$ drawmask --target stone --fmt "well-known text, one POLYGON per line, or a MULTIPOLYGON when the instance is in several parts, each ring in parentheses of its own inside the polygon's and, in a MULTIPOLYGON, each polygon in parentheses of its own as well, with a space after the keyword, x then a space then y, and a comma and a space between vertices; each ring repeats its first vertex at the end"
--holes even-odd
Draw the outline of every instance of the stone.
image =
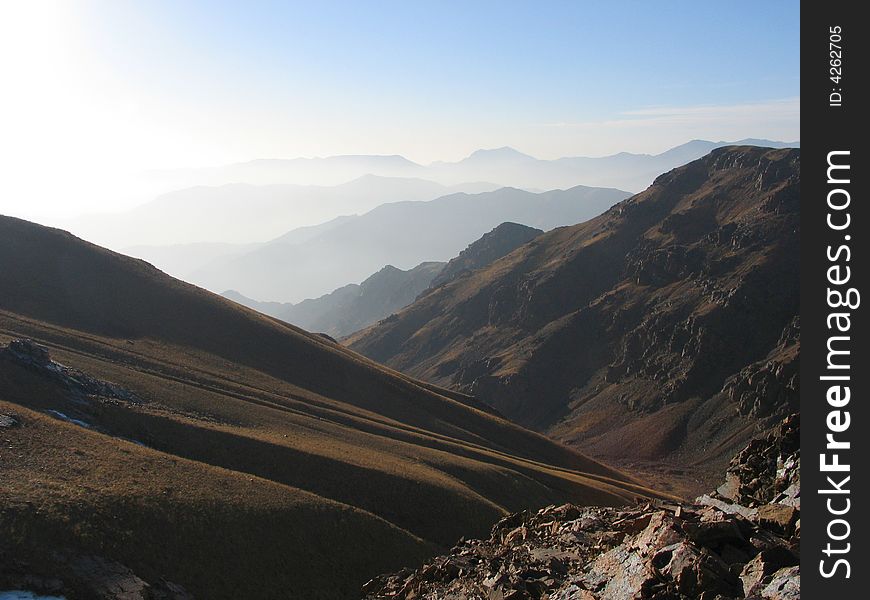
POLYGON ((770 582, 761 592, 761 597, 765 599, 774 600, 800 600, 800 571, 798 566, 778 570, 773 576, 770 582))
POLYGON ((11 428, 16 427, 20 425, 20 420, 17 415, 12 413, 6 414, 0 414, 0 428, 11 428))
POLYGON ((653 565, 661 565, 659 570, 662 575, 673 579, 679 592, 687 597, 698 597, 705 592, 711 592, 733 594, 740 589, 740 581, 734 576, 721 558, 687 542, 680 543, 664 548, 653 558, 653 565))
POLYGON ((797 557, 786 548, 777 548, 760 552, 743 568, 740 575, 744 596, 748 597, 754 593, 756 594, 760 591, 760 587, 766 582, 771 575, 781 568, 797 564, 797 557))
POLYGON ((721 485, 716 490, 719 495, 732 501, 737 501, 739 496, 740 484, 740 478, 733 472, 726 473, 725 482, 721 485))
POLYGON ((597 600, 595 596, 589 591, 572 583, 562 590, 561 590, 550 596, 550 600, 597 600))
POLYGON ((493 527, 490 539, 461 541, 447 556, 434 559, 420 569, 377 578, 362 590, 368 600, 398 599, 489 600, 729 600, 745 597, 760 600, 799 600, 799 508, 780 501, 799 497, 800 478, 796 445, 797 424, 792 422, 787 432, 755 440, 728 466, 737 500, 726 500, 717 491, 699 498, 695 504, 674 504, 652 501, 628 508, 550 506, 535 513, 528 511, 507 516, 493 527))
POLYGON ((777 532, 789 535, 793 529, 798 517, 798 512, 795 507, 783 504, 766 504, 758 508, 757 519, 762 525, 770 528, 777 532))
POLYGON ((689 536, 695 543, 712 549, 716 549, 725 544, 730 544, 739 546, 746 544, 747 539, 735 517, 718 513, 716 519, 707 520, 688 526, 689 536))
POLYGON ((599 600, 626 600, 638 597, 645 584, 655 579, 655 574, 651 566, 636 552, 632 552, 621 546, 604 554, 590 564, 586 580, 591 588, 596 591, 599 600))
POLYGON ((757 509, 744 506, 737 504, 724 501, 705 494, 697 498, 695 502, 700 505, 713 507, 727 514, 738 514, 748 519, 754 518, 757 513, 757 509))

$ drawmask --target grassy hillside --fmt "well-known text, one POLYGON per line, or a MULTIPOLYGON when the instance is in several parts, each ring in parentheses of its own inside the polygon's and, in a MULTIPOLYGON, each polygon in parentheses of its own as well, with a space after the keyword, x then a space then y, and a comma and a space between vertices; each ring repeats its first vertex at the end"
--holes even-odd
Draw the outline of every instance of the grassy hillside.
POLYGON ((67 563, 45 551, 60 548, 74 556, 94 554, 119 562, 153 585, 163 579, 180 584, 199 598, 350 598, 371 574, 414 564, 465 535, 480 535, 503 512, 565 501, 617 505, 651 493, 614 470, 504 420, 466 396, 433 387, 380 366, 336 344, 164 275, 149 265, 88 244, 64 232, 0 216, 0 346, 14 339, 32 338, 49 350, 52 360, 69 368, 26 365, 7 351, 0 353, 0 414, 14 415, 18 425, 2 428, 0 538, 11 541, 3 550, 25 558, 34 572, 64 575, 67 563), (91 377, 119 385, 134 398, 76 394, 69 381, 46 373, 59 370, 81 380, 91 377), (59 415, 85 423, 85 427, 63 421, 59 415))

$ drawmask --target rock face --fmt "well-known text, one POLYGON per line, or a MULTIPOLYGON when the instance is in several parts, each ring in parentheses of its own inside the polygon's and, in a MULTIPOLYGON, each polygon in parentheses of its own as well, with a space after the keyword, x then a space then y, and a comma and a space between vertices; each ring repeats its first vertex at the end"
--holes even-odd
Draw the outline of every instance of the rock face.
POLYGON ((799 344, 799 151, 729 146, 660 176, 648 190, 624 201, 594 220, 544 233, 493 265, 431 291, 396 316, 349 338, 349 347, 401 371, 474 395, 512 419, 607 460, 699 463, 698 473, 711 485, 731 456, 751 438, 797 408, 799 344))
POLYGON ((580 507, 568 504, 548 507, 536 513, 520 512, 504 518, 494 526, 489 540, 461 540, 448 555, 436 558, 418 570, 377 577, 362 587, 367 600, 401 599, 502 600, 678 600, 746 598, 780 600, 799 599, 800 494, 798 434, 799 424, 797 416, 788 418, 773 434, 752 443, 732 461, 728 471, 733 493, 728 498, 718 493, 684 504, 652 503, 630 509, 580 507))
POLYGON ((505 222, 495 228, 470 245, 455 258, 449 261, 442 271, 432 280, 431 287, 435 288, 478 269, 485 267, 541 234, 542 230, 515 223, 505 222))
POLYGON ((792 506, 800 511, 800 458, 799 415, 792 415, 784 420, 777 429, 766 437, 753 440, 739 453, 733 458, 726 473, 726 482, 718 488, 717 494, 731 501, 748 506, 755 506, 766 503, 774 503, 773 506, 792 506))

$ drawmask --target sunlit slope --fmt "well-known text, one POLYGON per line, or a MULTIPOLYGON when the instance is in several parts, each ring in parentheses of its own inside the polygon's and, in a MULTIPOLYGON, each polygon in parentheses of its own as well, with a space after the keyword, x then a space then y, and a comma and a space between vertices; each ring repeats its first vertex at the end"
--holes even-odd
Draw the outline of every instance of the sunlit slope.
POLYGON ((2 216, 0 226, 0 343, 30 337, 48 348, 53 360, 132 391, 142 403, 75 402, 63 385, 7 357, 0 359, 0 397, 4 410, 19 413, 23 425, 9 430, 24 453, 0 454, 5 480, 3 529, 14 528, 22 545, 41 538, 21 531, 55 532, 64 545, 107 554, 138 572, 159 574, 209 598, 242 589, 251 597, 283 597, 277 591, 289 581, 321 591, 297 597, 349 597, 367 575, 411 563, 463 536, 481 534, 505 511, 569 500, 582 503, 619 504, 649 493, 615 471, 475 407, 475 400, 428 386, 381 367, 337 345, 166 276, 149 265, 90 245, 65 233, 2 216), (266 556, 264 570, 285 547, 310 544, 329 549, 345 567, 340 576, 319 567, 317 553, 287 554, 281 576, 268 581, 232 558, 266 556), (232 553, 214 546, 215 527, 225 515, 235 532, 232 553), (90 430, 46 416, 54 410, 89 423, 90 430), (76 527, 62 525, 73 505, 81 516, 76 527), (178 542, 164 538, 181 520, 186 524, 178 542), (319 523, 340 518, 339 532, 319 523), (75 447, 92 457, 79 461, 75 447), (76 461, 94 466, 73 471, 76 461), (135 540, 136 549, 117 540, 135 540), (194 576, 197 564, 207 572, 194 576), (119 526, 128 537, 117 538, 119 526))

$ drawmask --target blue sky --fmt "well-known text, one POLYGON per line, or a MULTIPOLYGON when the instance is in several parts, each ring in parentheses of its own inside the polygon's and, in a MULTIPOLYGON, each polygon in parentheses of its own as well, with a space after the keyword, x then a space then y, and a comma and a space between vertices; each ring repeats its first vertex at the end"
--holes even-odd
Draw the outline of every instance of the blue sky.
POLYGON ((130 77, 196 102, 213 100, 216 93, 250 107, 274 110, 285 104, 295 108, 427 120, 472 119, 490 124, 513 118, 521 125, 603 119, 642 107, 744 104, 799 96, 799 14, 797 2, 378 2, 151 2, 143 3, 96 3, 89 18, 94 45, 130 77))
MULTIPOLYGON (((658 152, 693 138, 737 139, 743 137, 799 139, 799 2, 791 2, 475 2, 232 2, 88 0, 11 0, 0 5, 1 68, 12 92, 0 107, 0 123, 12 131, 0 159, 20 160, 22 144, 41 164, 78 162, 70 173, 90 173, 96 168, 127 172, 156 167, 197 166, 264 157, 312 156, 348 153, 401 154, 421 162, 458 159, 478 148, 508 145, 545 159, 569 155, 601 155, 621 151, 658 152)), ((33 174, 35 167, 22 164, 18 170, 33 174)))

